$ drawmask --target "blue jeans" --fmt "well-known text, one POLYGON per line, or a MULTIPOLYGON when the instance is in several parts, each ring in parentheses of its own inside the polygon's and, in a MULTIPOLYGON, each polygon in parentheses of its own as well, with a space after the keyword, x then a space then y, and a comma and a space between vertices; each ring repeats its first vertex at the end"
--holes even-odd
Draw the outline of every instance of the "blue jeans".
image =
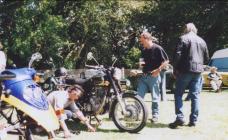
POLYGON ((183 108, 182 96, 183 96, 185 89, 188 85, 189 89, 189 96, 191 100, 191 107, 190 122, 196 122, 198 117, 199 111, 199 93, 201 92, 202 86, 202 77, 200 73, 183 73, 185 74, 180 74, 177 78, 176 83, 175 96, 174 94, 175 100, 175 108, 176 116, 177 114, 176 120, 182 120, 184 119, 183 108))
POLYGON ((67 117, 67 119, 71 119, 73 116, 73 112, 70 110, 64 109, 64 111, 67 117))
POLYGON ((140 97, 141 96, 143 99, 145 95, 149 90, 151 92, 152 102, 152 107, 151 105, 152 113, 152 117, 157 118, 159 113, 159 108, 158 108, 159 106, 160 94, 159 90, 160 76, 156 77, 154 77, 150 74, 145 74, 141 76, 138 81, 138 86, 137 90, 140 97))

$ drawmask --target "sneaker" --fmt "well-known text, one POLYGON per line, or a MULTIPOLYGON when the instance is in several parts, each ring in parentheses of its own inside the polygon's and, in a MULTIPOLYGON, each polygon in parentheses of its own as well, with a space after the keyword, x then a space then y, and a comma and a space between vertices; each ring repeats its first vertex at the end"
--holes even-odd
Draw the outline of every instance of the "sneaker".
POLYGON ((151 123, 158 123, 158 118, 157 117, 153 117, 151 120, 151 123))
POLYGON ((196 122, 189 122, 188 126, 191 127, 195 127, 196 126, 196 122))
POLYGON ((183 126, 185 122, 182 120, 175 120, 174 122, 169 124, 169 128, 174 129, 178 127, 179 126, 183 126))

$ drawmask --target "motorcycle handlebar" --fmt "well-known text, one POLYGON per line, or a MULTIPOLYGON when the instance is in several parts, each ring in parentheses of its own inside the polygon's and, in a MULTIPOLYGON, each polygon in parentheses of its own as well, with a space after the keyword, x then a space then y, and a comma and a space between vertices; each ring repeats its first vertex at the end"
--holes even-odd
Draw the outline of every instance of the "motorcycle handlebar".
POLYGON ((37 72, 36 75, 40 76, 44 76, 45 74, 41 72, 37 72))
POLYGON ((89 65, 85 65, 86 68, 98 69, 102 67, 99 66, 89 65))

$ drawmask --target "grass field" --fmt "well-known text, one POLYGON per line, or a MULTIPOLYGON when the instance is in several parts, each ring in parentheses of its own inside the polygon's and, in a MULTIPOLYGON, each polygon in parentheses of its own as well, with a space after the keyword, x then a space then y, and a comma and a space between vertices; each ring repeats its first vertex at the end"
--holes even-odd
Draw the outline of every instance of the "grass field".
MULTIPOLYGON (((119 132, 111 120, 109 120, 105 115, 101 125, 97 128, 97 132, 87 132, 85 127, 81 125, 77 127, 73 121, 68 123, 70 129, 73 130, 82 129, 80 135, 75 135, 67 140, 76 140, 74 139, 83 140, 119 140, 145 140, 149 139, 160 140, 206 140, 228 140, 228 90, 224 91, 221 93, 215 93, 204 90, 201 95, 200 106, 200 112, 198 126, 194 127, 183 126, 177 129, 173 130, 167 127, 169 126, 167 125, 175 120, 174 105, 174 99, 172 94, 167 94, 167 101, 161 102, 160 105, 160 116, 158 124, 153 124, 148 120, 146 127, 141 131, 137 134, 134 134, 119 132)), ((190 112, 190 102, 184 102, 184 111, 187 124, 190 112)), ((144 100, 145 100, 146 104, 150 112, 151 101, 150 94, 147 94, 144 100)), ((46 140, 48 137, 37 135, 35 137, 36 140, 46 140)), ((7 140, 15 140, 18 138, 13 135, 8 135, 7 140)), ((63 140, 63 134, 59 133, 55 139, 58 140, 63 140)), ((151 118, 151 111, 149 114, 149 119, 151 118)))

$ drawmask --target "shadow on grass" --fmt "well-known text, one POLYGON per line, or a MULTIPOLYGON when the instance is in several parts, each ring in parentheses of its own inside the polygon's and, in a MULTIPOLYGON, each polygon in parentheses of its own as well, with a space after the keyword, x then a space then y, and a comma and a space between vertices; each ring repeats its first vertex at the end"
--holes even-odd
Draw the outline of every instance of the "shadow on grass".
POLYGON ((147 122, 146 127, 153 128, 168 128, 168 124, 158 123, 154 124, 152 123, 148 123, 147 122))
POLYGON ((107 129, 97 128, 97 132, 110 133, 110 132, 119 133, 123 133, 123 132, 117 129, 107 129))
POLYGON ((102 118, 102 121, 112 121, 112 119, 110 118, 102 118))
MULTIPOLYGON (((69 130, 73 132, 76 131, 87 131, 88 130, 86 125, 82 124, 83 123, 79 123, 72 121, 66 121, 66 125, 68 126, 69 130)), ((114 133, 119 132, 122 133, 117 129, 107 129, 99 128, 100 127, 96 128, 96 131, 99 132, 109 133, 110 132, 116 132, 114 133)), ((108 119, 103 119, 103 121, 105 120, 108 121, 106 120, 110 121, 110 119, 106 118, 108 119)), ((97 126, 92 125, 95 127, 97 126)))
MULTIPOLYGON (((75 131, 86 131, 88 130, 86 126, 87 125, 81 124, 83 123, 79 123, 72 121, 66 121, 67 127, 68 125, 69 130, 74 132, 75 131)), ((116 129, 107 129, 99 128, 100 127, 96 128, 96 132, 101 132, 108 133, 112 132, 117 133, 122 133, 120 130, 116 129)), ((107 118, 103 118, 105 119, 102 119, 102 121, 111 121, 111 120, 107 118)))
POLYGON ((76 122, 72 120, 66 120, 66 124, 69 130, 72 131, 87 131, 87 126, 79 122, 76 122))

